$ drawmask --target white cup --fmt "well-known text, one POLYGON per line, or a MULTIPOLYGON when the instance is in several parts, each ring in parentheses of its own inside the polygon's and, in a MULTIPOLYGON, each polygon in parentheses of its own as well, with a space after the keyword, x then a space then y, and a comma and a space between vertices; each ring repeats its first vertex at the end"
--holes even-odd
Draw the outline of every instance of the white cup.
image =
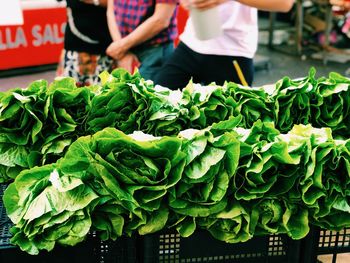
POLYGON ((221 23, 219 14, 218 9, 218 7, 214 7, 203 11, 192 7, 190 10, 190 15, 195 32, 196 36, 199 40, 207 40, 220 36, 222 33, 221 23))

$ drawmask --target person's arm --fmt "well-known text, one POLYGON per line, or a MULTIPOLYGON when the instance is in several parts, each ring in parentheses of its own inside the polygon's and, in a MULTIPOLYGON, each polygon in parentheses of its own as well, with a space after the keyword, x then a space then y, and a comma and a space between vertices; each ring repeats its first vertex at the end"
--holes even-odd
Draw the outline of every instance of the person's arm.
POLYGON ((79 1, 83 2, 87 4, 91 4, 99 6, 106 7, 107 5, 107 0, 96 0, 98 1, 90 0, 81 0, 79 1))
MULTIPOLYGON (((114 6, 114 0, 107 0, 107 21, 110 34, 112 38, 112 40, 116 42, 121 40, 121 36, 117 23, 115 19, 114 6)), ((131 72, 135 69, 133 69, 134 64, 139 64, 138 59, 135 55, 130 52, 126 52, 124 56, 116 60, 117 66, 117 67, 126 69, 127 71, 131 72)), ((106 53, 108 54, 107 50, 106 53)))
POLYGON ((227 1, 236 1, 242 4, 249 6, 254 7, 261 10, 269 11, 288 12, 292 7, 294 3, 294 0, 181 0, 181 4, 186 8, 189 8, 189 6, 202 10, 208 9, 227 1))
MULTIPOLYGON (((115 19, 114 8, 114 0, 107 0, 107 20, 109 32, 111 36, 113 41, 118 41, 122 38, 116 21, 115 19)), ((133 67, 135 64, 139 64, 138 58, 133 54, 131 52, 127 52, 124 56, 115 61, 117 65, 118 68, 123 68, 130 72, 133 72, 133 67)), ((106 50, 107 56, 108 54, 106 50)))
POLYGON ((141 24, 132 32, 128 35, 120 40, 115 41, 109 46, 107 50, 107 54, 116 59, 123 57, 128 50, 150 39, 168 27, 171 21, 171 19, 176 8, 176 2, 172 3, 157 3, 153 15, 147 19, 141 24))
POLYGON ((286 12, 290 11, 293 6, 294 2, 294 0, 236 0, 242 4, 257 8, 257 9, 267 11, 286 12))
POLYGON ((107 0, 107 21, 110 34, 113 41, 117 41, 121 39, 121 35, 119 31, 117 23, 115 18, 114 7, 114 0, 107 0))

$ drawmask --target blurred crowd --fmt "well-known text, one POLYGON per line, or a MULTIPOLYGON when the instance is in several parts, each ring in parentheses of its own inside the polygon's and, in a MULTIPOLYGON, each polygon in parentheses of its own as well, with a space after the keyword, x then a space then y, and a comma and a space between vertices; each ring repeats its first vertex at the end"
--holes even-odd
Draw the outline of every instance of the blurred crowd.
MULTIPOLYGON (((294 0, 238 0, 234 1, 222 0, 158 0, 154 1, 142 0, 66 0, 67 6, 67 23, 65 34, 64 46, 57 71, 57 76, 67 76, 74 77, 80 86, 96 84, 100 81, 98 75, 105 70, 110 71, 118 67, 124 68, 132 73, 137 69, 145 79, 151 79, 157 84, 174 89, 183 88, 192 79, 195 83, 207 84, 213 82, 220 84, 226 81, 232 81, 247 86, 251 86, 254 78, 254 69, 253 60, 258 44, 258 10, 281 12, 289 12, 294 4, 294 0), (216 34, 204 39, 199 34, 198 27, 204 27, 203 21, 209 20, 214 24, 214 14, 221 27, 216 34), (183 33, 178 33, 177 18, 179 8, 185 9, 189 13, 183 33), (204 20, 198 20, 198 16, 205 16, 204 20)), ((331 4, 347 13, 350 6, 350 0, 330 0, 331 4)))

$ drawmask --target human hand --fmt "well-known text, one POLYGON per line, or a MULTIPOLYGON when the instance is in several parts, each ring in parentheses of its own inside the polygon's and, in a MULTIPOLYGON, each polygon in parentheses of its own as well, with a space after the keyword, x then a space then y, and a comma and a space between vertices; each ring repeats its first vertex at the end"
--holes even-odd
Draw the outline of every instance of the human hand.
POLYGON ((330 0, 330 4, 341 7, 345 9, 350 10, 350 1, 348 0, 330 0))
POLYGON ((80 2, 84 2, 86 4, 92 4, 98 6, 106 7, 107 5, 107 0, 96 0, 98 1, 94 0, 96 1, 92 0, 79 0, 80 2))
POLYGON ((108 47, 105 53, 116 60, 120 60, 125 56, 129 49, 125 40, 124 39, 120 39, 122 40, 115 41, 111 43, 108 47))
POLYGON ((188 9, 191 7, 201 10, 204 10, 209 9, 227 1, 228 0, 180 0, 180 3, 184 9, 188 9))
POLYGON ((130 52, 128 52, 124 57, 117 61, 117 68, 123 68, 125 69, 131 73, 135 70, 135 68, 140 66, 140 63, 137 57, 137 56, 130 52))
POLYGON ((186 10, 188 10, 190 7, 190 0, 180 0, 180 3, 182 7, 186 10))

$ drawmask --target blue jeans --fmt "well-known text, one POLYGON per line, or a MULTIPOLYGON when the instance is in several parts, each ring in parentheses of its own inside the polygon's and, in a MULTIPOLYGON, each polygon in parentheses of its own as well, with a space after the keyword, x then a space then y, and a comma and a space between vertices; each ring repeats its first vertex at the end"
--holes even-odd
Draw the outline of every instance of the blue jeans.
POLYGON ((139 70, 140 73, 143 78, 146 79, 154 80, 155 76, 158 72, 165 62, 173 52, 174 48, 174 43, 169 43, 163 44, 151 47, 144 48, 134 51, 134 53, 138 58, 141 64, 139 70))

